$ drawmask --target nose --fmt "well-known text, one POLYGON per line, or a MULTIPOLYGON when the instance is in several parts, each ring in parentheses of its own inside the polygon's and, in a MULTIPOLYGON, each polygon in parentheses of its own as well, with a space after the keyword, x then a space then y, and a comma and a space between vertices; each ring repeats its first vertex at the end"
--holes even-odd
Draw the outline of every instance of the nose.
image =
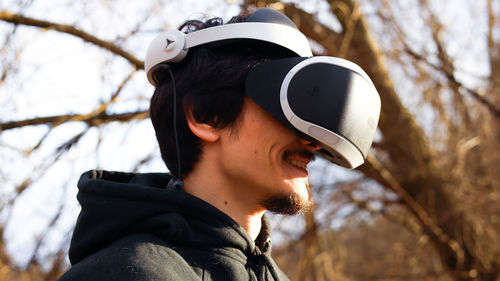
POLYGON ((308 140, 301 138, 299 138, 300 142, 307 147, 306 148, 306 149, 312 152, 313 151, 320 150, 321 148, 321 147, 314 143, 308 140))

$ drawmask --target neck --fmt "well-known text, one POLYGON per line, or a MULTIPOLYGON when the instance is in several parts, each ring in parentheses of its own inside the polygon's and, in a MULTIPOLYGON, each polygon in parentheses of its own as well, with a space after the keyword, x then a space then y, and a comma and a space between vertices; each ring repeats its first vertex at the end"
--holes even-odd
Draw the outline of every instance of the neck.
POLYGON ((261 219, 266 210, 258 202, 257 198, 253 198, 251 190, 243 188, 240 184, 229 182, 222 177, 218 176, 220 171, 216 171, 216 165, 207 164, 202 160, 207 158, 201 157, 202 159, 197 164, 195 168, 184 180, 184 188, 186 192, 203 200, 212 205, 229 216, 244 228, 252 240, 256 240, 261 228, 261 219))

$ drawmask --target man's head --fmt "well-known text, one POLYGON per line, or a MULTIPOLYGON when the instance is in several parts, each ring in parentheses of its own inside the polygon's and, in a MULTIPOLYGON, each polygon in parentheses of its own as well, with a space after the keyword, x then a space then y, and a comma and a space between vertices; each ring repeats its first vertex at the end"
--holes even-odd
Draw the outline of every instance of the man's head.
POLYGON ((246 70, 251 69, 246 76, 245 89, 248 96, 276 119, 292 129, 298 134, 312 141, 322 148, 316 153, 336 164, 353 169, 363 164, 374 137, 381 107, 379 95, 368 75, 357 65, 344 59, 325 56, 313 57, 309 45, 308 39, 300 32, 292 21, 282 14, 271 9, 259 9, 247 18, 239 17, 241 23, 220 25, 220 20, 209 21, 210 25, 219 24, 205 29, 206 22, 191 22, 194 32, 187 34, 177 31, 170 31, 157 36, 150 44, 146 55, 145 66, 148 79, 156 87, 166 75, 166 70, 173 76, 170 66, 185 65, 186 55, 201 47, 215 50, 220 47, 227 50, 227 46, 231 46, 245 56, 252 52, 253 46, 264 51, 254 52, 254 58, 260 59, 278 49, 278 58, 286 52, 291 53, 290 57, 280 59, 273 58, 264 63, 258 62, 246 66, 246 70))
MULTIPOLYGON (((150 111, 152 120, 160 146, 162 157, 170 171, 177 177, 182 178, 190 173, 199 158, 203 144, 188 128, 186 120, 186 113, 193 117, 197 122, 209 124, 220 129, 234 125, 241 111, 245 94, 245 78, 249 70, 254 66, 262 62, 293 55, 290 51, 270 44, 251 42, 246 42, 210 47, 202 46, 191 49, 188 55, 181 62, 169 64, 174 73, 175 85, 166 71, 155 74, 159 82, 152 97, 150 111), (173 89, 174 85, 177 92, 177 132, 179 136, 179 149, 182 160, 181 165, 182 176, 178 174, 176 147, 174 138, 172 118, 173 114, 173 89)), ((222 24, 222 19, 214 18, 204 22, 198 21, 188 21, 180 27, 190 32, 222 24)), ((227 24, 244 21, 249 15, 241 15, 231 19, 227 24)))
MULTIPOLYGON (((197 128, 202 125, 202 129, 211 128, 224 143, 217 158, 222 161, 221 166, 228 171, 227 176, 243 181, 250 181, 250 185, 262 189, 261 193, 265 194, 260 203, 268 209, 284 213, 295 213, 310 205, 307 181, 307 171, 303 168, 312 158, 311 151, 315 149, 300 139, 288 128, 277 121, 248 98, 245 93, 245 79, 248 72, 254 66, 264 62, 297 55, 289 50, 269 43, 246 41, 231 44, 202 46, 190 49, 187 55, 181 62, 169 64, 174 76, 174 83, 166 71, 157 73, 155 78, 158 83, 151 101, 150 113, 160 147, 162 157, 170 171, 178 177, 183 178, 190 174, 202 157, 204 146, 211 144, 197 128), (173 120, 173 89, 175 85, 177 106, 176 112, 177 128, 179 148, 175 144, 173 120), (182 175, 178 174, 177 159, 177 149, 179 149, 182 175)), ((181 26, 189 32, 223 24, 221 20, 216 18, 205 22, 190 21, 181 26)), ((227 24, 245 21, 249 16, 244 15, 232 18, 227 24)))

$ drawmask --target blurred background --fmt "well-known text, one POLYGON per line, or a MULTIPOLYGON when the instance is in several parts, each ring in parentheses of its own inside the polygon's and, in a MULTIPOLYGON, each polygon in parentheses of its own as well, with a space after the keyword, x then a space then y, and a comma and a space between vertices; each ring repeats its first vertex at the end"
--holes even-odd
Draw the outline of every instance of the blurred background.
POLYGON ((80 174, 91 168, 143 172, 165 172, 148 115, 149 99, 153 91, 142 70, 145 50, 150 40, 164 30, 175 28, 187 19, 200 19, 218 16, 226 20, 240 12, 266 6, 279 10, 289 16, 309 39, 315 54, 346 58, 360 65, 371 77, 381 96, 382 111, 375 142, 366 163, 354 172, 333 166, 319 159, 309 167, 316 206, 312 212, 296 217, 272 216, 275 259, 292 280, 500 280, 500 0, 362 0, 246 1, 147 0, 137 1, 100 0, 0 0, 0 280, 55 280, 68 267, 67 250, 79 208, 76 198, 76 183, 80 174))

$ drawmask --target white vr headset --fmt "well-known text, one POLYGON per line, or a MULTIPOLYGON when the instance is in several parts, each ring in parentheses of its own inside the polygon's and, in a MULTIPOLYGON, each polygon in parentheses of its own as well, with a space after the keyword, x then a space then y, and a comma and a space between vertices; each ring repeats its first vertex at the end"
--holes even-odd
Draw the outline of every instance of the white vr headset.
POLYGON ((146 55, 145 68, 149 82, 156 86, 155 73, 155 66, 166 63, 179 62, 185 57, 190 48, 212 43, 223 44, 230 44, 236 41, 247 40, 271 43, 292 51, 298 56, 262 63, 251 69, 246 78, 246 94, 260 106, 278 120, 295 131, 299 136, 309 140, 322 147, 316 153, 332 162, 347 168, 355 168, 362 164, 372 143, 378 122, 381 104, 379 95, 367 74, 357 65, 344 59, 324 56, 313 57, 308 40, 285 15, 268 8, 256 10, 245 22, 228 24, 206 28, 186 34, 176 30, 161 34, 150 43, 146 55))

